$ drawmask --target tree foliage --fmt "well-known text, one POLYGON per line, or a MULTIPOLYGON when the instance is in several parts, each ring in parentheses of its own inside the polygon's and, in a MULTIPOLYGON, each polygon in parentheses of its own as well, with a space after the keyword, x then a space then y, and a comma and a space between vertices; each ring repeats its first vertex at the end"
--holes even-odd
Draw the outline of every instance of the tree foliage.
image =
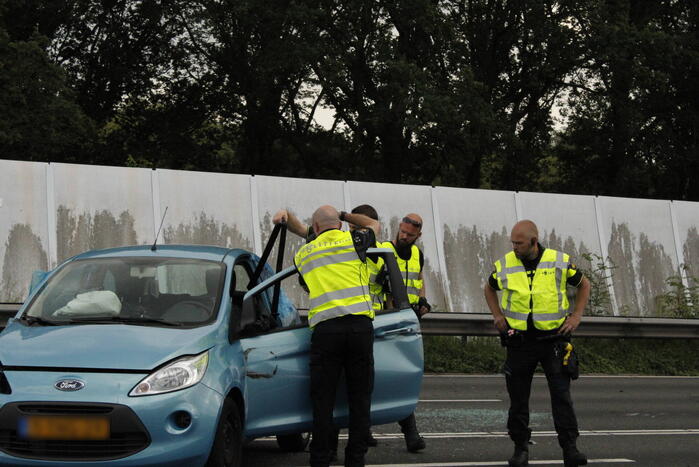
POLYGON ((692 81, 699 67, 698 3, 688 0, 527 0, 519 2, 496 0, 360 0, 348 3, 335 0, 98 0, 0 0, 0 150, 4 158, 92 163, 504 189, 533 190, 699 200, 697 133, 699 97, 692 81))

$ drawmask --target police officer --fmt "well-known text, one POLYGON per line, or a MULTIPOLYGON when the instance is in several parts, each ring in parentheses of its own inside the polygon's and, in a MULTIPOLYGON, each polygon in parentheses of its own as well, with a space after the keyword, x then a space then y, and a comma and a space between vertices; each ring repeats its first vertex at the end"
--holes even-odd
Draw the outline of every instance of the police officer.
MULTIPOLYGON (((372 307, 375 312, 382 310, 384 305, 385 296, 383 280, 379 278, 383 265, 383 260, 380 256, 374 258, 368 255, 366 264, 369 272, 369 289, 372 300, 372 307)), ((307 243, 317 238, 313 230, 312 226, 307 225, 301 221, 292 213, 289 210, 283 209, 276 212, 272 219, 274 224, 279 224, 282 220, 287 223, 287 227, 289 231, 305 239, 307 243)), ((374 220, 378 221, 378 214, 373 206, 366 204, 361 204, 352 209, 351 213, 364 215, 374 220)), ((337 460, 337 452, 340 429, 334 428, 330 433, 330 441, 331 461, 337 460)), ((367 446, 372 447, 377 446, 378 442, 370 430, 367 439, 367 446)), ((352 232, 360 227, 349 222, 349 230, 352 232)))
MULTIPOLYGON (((414 243, 421 237, 422 219, 418 214, 410 213, 405 216, 400 223, 398 233, 393 241, 380 244, 381 247, 393 249, 407 292, 409 300, 419 318, 429 312, 431 308, 425 297, 425 289, 423 276, 424 256, 422 252, 414 243)), ((414 413, 399 422, 405 439, 407 451, 417 452, 427 447, 424 438, 420 436, 416 424, 416 419, 414 413)))
POLYGON ((515 446, 513 455, 508 461, 510 466, 528 466, 528 447, 531 431, 529 427, 529 399, 532 379, 537 363, 541 363, 548 382, 554 423, 566 466, 587 465, 587 459, 577 448, 578 427, 570 392, 571 371, 567 370, 575 357, 570 355, 571 349, 561 345, 578 326, 590 294, 590 283, 570 261, 567 254, 543 247, 538 241, 538 229, 532 221, 524 220, 514 225, 511 234, 512 251, 494 263, 495 269, 484 287, 485 298, 494 319, 494 325, 499 331, 507 348, 507 356, 504 368, 510 404, 507 426, 509 435, 515 446), (566 290, 566 285, 577 287, 574 311, 570 313, 566 290), (502 291, 502 298, 499 304, 496 291, 502 291))
POLYGON ((340 372, 345 371, 350 418, 348 443, 345 452, 345 467, 364 466, 370 420, 371 391, 373 387, 373 310, 369 288, 369 273, 366 263, 366 250, 375 245, 379 222, 359 214, 339 213, 331 206, 322 206, 313 213, 312 225, 316 238, 299 249, 293 260, 309 290, 310 306, 308 321, 312 331, 310 357, 311 394, 313 409, 313 435, 310 450, 310 467, 327 467, 330 463, 329 434, 333 428, 333 411, 340 372), (339 230, 343 220, 361 227, 353 232, 339 230))

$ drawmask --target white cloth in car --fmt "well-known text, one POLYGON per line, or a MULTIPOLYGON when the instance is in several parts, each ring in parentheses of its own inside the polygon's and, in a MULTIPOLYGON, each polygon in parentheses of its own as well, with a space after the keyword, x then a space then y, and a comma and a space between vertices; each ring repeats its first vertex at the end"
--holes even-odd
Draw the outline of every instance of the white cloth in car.
POLYGON ((107 290, 92 291, 79 294, 64 306, 55 311, 54 316, 96 315, 103 315, 114 316, 118 315, 121 309, 121 303, 118 297, 114 292, 107 290))

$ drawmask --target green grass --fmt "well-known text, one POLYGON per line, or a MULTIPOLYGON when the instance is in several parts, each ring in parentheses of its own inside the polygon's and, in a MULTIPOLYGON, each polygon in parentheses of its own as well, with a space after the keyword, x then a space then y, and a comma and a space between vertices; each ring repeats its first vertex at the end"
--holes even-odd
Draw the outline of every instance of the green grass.
MULTIPOLYGON (((617 374, 654 375, 699 375, 699 339, 690 340, 672 339, 635 339, 577 338, 572 341, 580 360, 581 374, 617 374)), ((501 347, 497 338, 485 337, 471 337, 464 339, 458 337, 436 336, 424 336, 425 362, 425 371, 437 373, 465 373, 488 374, 499 373, 505 358, 505 349, 501 347)))

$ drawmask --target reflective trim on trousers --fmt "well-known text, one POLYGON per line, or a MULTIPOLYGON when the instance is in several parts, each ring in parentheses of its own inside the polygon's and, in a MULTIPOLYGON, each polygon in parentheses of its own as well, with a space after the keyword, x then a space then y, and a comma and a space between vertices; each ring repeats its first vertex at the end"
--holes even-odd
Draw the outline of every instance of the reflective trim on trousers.
POLYGON ((364 301, 346 306, 339 306, 330 308, 314 313, 309 319, 309 325, 312 327, 325 320, 347 315, 363 312, 371 312, 372 310, 369 303, 364 301))
POLYGON ((355 286, 357 287, 352 287, 329 292, 320 295, 311 299, 310 304, 311 309, 319 307, 333 300, 339 300, 368 294, 368 286, 355 286))

